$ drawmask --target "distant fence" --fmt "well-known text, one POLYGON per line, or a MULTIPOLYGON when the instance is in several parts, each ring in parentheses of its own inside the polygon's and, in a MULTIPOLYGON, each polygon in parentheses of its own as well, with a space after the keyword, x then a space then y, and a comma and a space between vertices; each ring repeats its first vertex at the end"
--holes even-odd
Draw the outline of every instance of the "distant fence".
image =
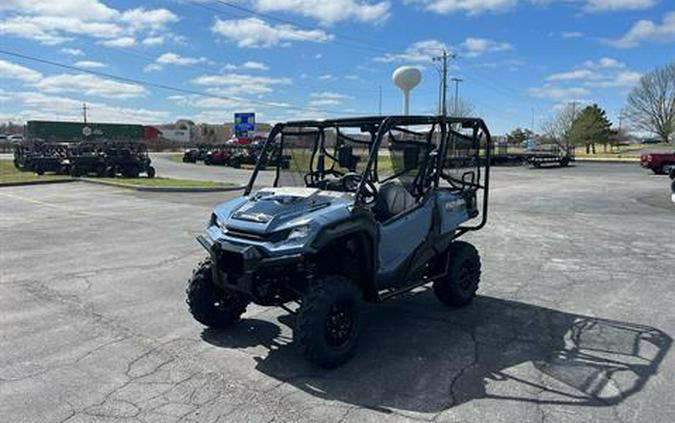
POLYGON ((14 148, 13 144, 7 141, 2 141, 4 142, 0 142, 0 153, 13 153, 14 149, 14 148))

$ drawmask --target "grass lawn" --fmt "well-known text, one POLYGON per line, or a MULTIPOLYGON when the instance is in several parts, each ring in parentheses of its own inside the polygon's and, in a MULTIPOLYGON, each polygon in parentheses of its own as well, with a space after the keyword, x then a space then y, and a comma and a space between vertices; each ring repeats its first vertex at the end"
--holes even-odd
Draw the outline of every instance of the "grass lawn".
POLYGON ((26 171, 20 171, 15 168, 12 160, 0 160, 0 186, 6 184, 38 182, 41 181, 48 181, 69 180, 72 178, 67 175, 52 175, 54 174, 36 175, 35 173, 26 171))
POLYGON ((167 158, 171 161, 179 163, 182 163, 183 154, 172 154, 167 158))
POLYGON ((154 178, 140 177, 142 178, 95 178, 96 181, 107 182, 126 185, 130 185, 136 187, 169 187, 192 188, 224 188, 236 186, 234 184, 209 181, 192 180, 165 178, 158 177, 154 178))

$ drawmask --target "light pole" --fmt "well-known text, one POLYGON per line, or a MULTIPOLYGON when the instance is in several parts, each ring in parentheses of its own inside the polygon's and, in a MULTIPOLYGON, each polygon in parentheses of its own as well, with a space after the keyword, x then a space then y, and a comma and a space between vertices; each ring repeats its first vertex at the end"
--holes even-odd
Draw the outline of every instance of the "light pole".
POLYGON ((455 84, 455 92, 454 105, 454 109, 453 114, 457 116, 459 104, 459 83, 464 81, 463 80, 463 79, 455 77, 451 79, 455 84))

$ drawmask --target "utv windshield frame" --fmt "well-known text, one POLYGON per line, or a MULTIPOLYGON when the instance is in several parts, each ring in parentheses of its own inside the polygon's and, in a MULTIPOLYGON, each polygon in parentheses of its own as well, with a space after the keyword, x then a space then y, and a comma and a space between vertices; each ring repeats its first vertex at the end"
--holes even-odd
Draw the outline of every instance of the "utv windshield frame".
MULTIPOLYGON (((364 207, 364 192, 369 182, 373 183, 395 178, 396 174, 380 181, 378 173, 378 153, 385 137, 391 137, 392 131, 426 137, 426 144, 431 147, 434 130, 440 135, 437 148, 430 155, 427 164, 432 170, 429 183, 434 190, 441 188, 461 192, 482 190, 482 210, 480 223, 474 226, 465 226, 458 228, 462 232, 481 229, 486 223, 487 219, 492 143, 490 132, 483 120, 479 118, 466 118, 435 116, 373 116, 322 120, 311 120, 291 121, 274 125, 261 150, 259 158, 243 194, 248 196, 252 191, 259 172, 264 168, 265 164, 260 158, 270 154, 277 148, 276 162, 266 164, 273 166, 276 172, 273 186, 278 186, 283 152, 284 136, 316 135, 310 164, 314 162, 314 157, 320 149, 326 154, 324 143, 326 130, 334 130, 337 138, 368 146, 368 154, 366 166, 360 173, 360 181, 355 192, 355 207, 364 207), (448 152, 456 151, 455 144, 459 141, 468 142, 477 147, 471 156, 448 157, 448 152), (463 162, 469 162, 473 171, 467 172, 459 178, 443 173, 446 168, 458 167, 463 162), (371 136, 369 140, 356 139, 339 130, 342 128, 356 128, 371 136), (423 125, 433 128, 425 133, 411 130, 407 128, 414 125, 423 125), (449 186, 439 187, 441 179, 445 181, 449 186), (470 136, 459 131, 468 130, 470 136), (481 145, 485 147, 481 156, 481 145)), ((319 164, 318 172, 329 172, 319 164)), ((307 169, 308 173, 313 173, 312 169, 307 169)), ((416 144, 425 144, 424 140, 416 144)))

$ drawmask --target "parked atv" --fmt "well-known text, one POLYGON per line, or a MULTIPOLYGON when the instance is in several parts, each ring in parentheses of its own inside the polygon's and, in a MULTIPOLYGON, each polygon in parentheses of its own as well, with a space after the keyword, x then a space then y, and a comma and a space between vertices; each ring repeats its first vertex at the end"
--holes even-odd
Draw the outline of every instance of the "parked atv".
POLYGON ((243 196, 215 207, 205 233, 196 238, 209 255, 194 271, 187 285, 187 302, 194 319, 211 328, 224 328, 238 321, 250 303, 266 306, 279 306, 295 315, 294 338, 308 360, 326 369, 338 366, 353 356, 362 327, 362 302, 378 303, 408 292, 422 285, 431 284, 440 302, 456 308, 470 304, 478 289, 482 266, 475 246, 457 239, 465 233, 481 229, 486 224, 491 142, 488 129, 481 119, 416 116, 395 116, 295 122, 275 125, 261 152, 279 151, 273 165, 277 174, 273 186, 253 191, 262 163, 258 161, 243 196), (465 157, 463 168, 451 167, 457 157, 465 157), (289 169, 282 169, 281 157, 291 156, 289 169))
POLYGON ((88 142, 84 142, 70 148, 68 155, 61 160, 61 165, 63 169, 73 177, 85 176, 90 174, 94 174, 99 177, 105 176, 106 170, 108 165, 105 151, 102 143, 88 142))
POLYGON ((206 157, 203 162, 207 165, 228 165, 230 159, 232 155, 232 150, 229 148, 219 148, 208 152, 206 157))
POLYGON ((196 163, 198 159, 199 155, 199 150, 197 149, 189 149, 184 152, 182 159, 182 162, 187 163, 196 163))
POLYGON ((119 175, 130 178, 137 178, 141 173, 145 173, 149 179, 155 177, 155 169, 151 165, 151 160, 148 155, 147 148, 144 144, 136 142, 128 142, 126 143, 114 143, 106 148, 106 165, 105 176, 112 177, 119 175))

